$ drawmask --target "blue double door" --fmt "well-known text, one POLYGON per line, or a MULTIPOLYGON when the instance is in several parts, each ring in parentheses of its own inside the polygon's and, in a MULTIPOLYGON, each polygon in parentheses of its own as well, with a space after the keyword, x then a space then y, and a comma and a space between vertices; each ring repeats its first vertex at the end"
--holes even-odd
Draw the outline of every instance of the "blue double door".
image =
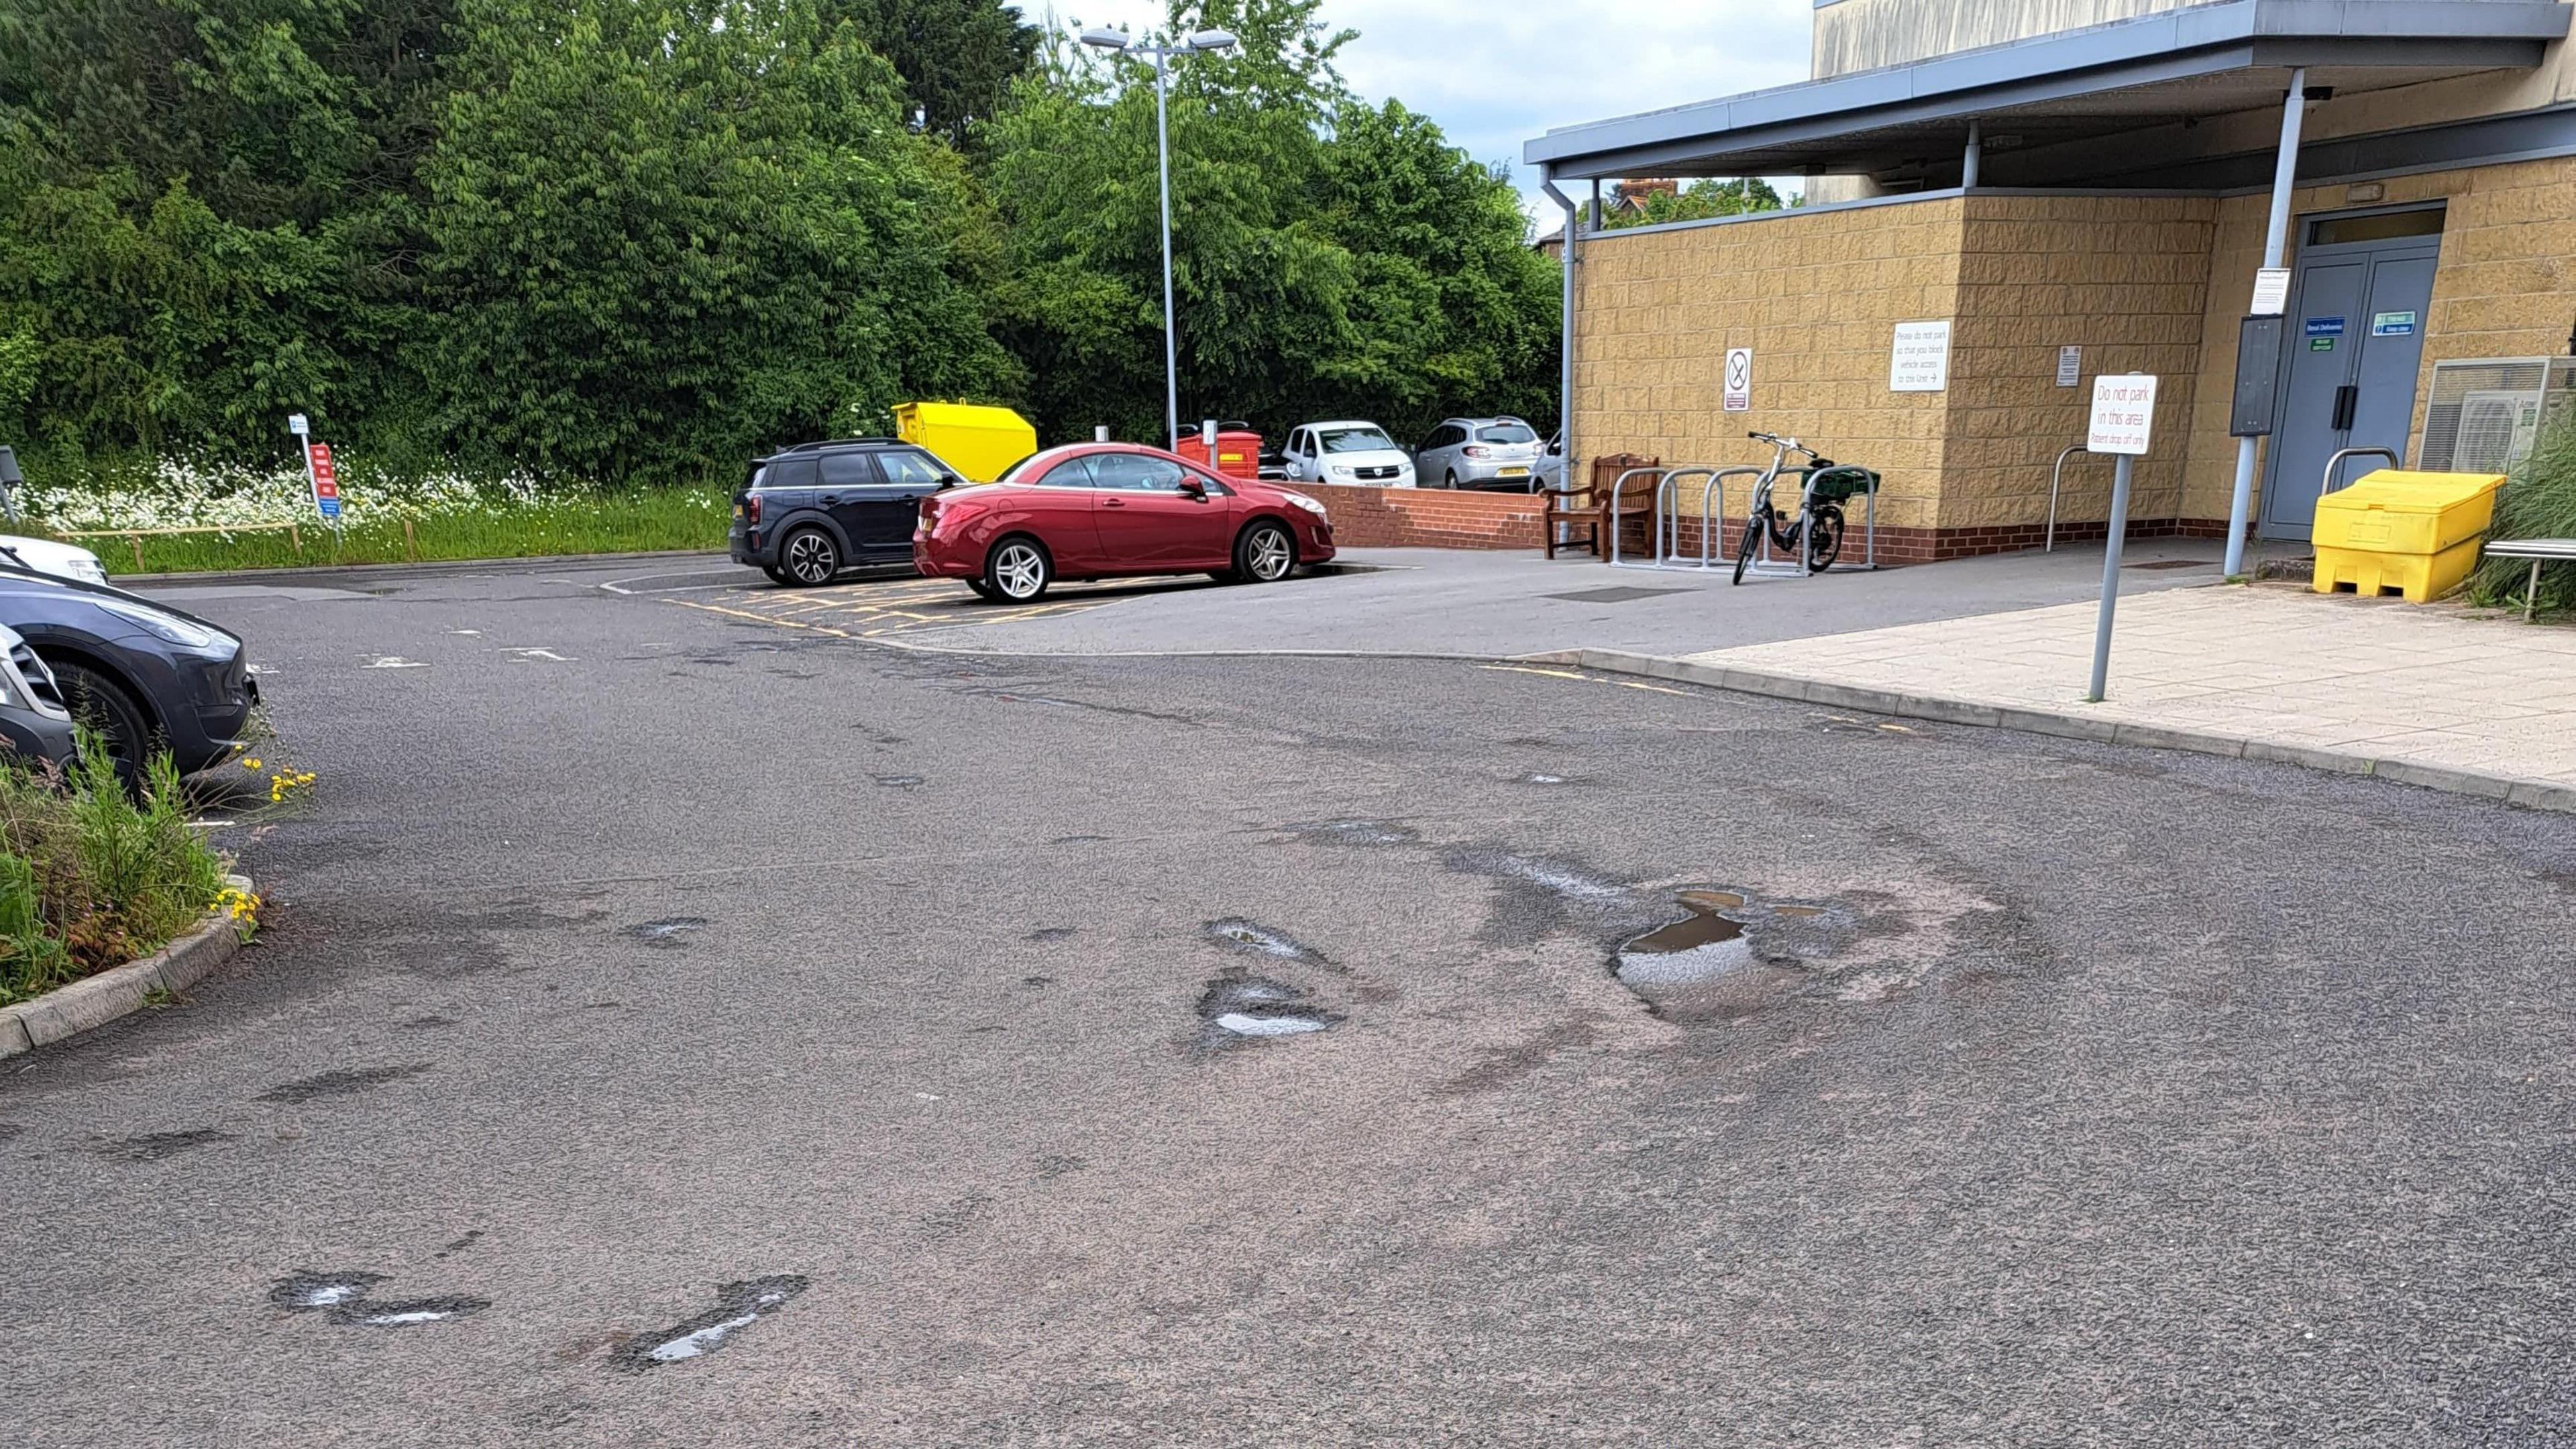
MULTIPOLYGON (((2259 532, 2266 538, 2305 540, 2311 536, 2316 501, 2327 485, 2325 469, 2333 455, 2346 448, 2383 447, 2406 459, 2413 420, 2424 330, 2440 248, 2441 211, 2302 219, 2305 232, 2294 279, 2278 416, 2269 448, 2259 532)), ((2385 458, 2346 459, 2336 470, 2335 487, 2388 464, 2385 458)))

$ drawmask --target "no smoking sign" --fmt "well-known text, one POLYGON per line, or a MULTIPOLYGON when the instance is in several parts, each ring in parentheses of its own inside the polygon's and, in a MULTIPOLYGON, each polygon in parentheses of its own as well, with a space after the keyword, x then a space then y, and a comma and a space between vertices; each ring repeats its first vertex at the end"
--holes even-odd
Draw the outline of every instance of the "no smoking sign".
POLYGON ((1753 350, 1748 348, 1736 348, 1727 350, 1725 357, 1723 411, 1743 412, 1750 410, 1750 391, 1753 360, 1753 350))

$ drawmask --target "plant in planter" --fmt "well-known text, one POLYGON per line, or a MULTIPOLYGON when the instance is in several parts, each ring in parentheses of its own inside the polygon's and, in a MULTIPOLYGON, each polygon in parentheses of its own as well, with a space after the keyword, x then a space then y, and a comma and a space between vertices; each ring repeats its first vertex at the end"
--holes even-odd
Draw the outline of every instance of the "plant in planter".
MULTIPOLYGON (((2510 481, 2498 498, 2490 539, 2576 538, 2576 410, 2567 411, 2545 427, 2530 453, 2514 470, 2510 481)), ((2528 561, 2491 558, 2472 576, 2468 591, 2473 602, 2488 606, 2520 605, 2531 575, 2528 561)), ((2538 606, 2544 610, 2576 610, 2576 570, 2562 565, 2542 569, 2538 606)))

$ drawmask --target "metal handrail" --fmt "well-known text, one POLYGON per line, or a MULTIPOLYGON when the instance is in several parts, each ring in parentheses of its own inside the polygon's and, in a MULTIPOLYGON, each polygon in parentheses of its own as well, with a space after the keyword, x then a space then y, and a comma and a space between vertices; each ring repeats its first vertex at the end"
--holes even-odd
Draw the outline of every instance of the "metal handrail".
POLYGON ((2333 454, 2326 465, 2321 481, 2320 497, 2339 490, 2335 480, 2341 464, 2347 457, 2373 454, 2386 458, 2392 466, 2402 468, 2404 462, 2398 453, 2383 447, 2358 447, 2342 449, 2333 454))
POLYGON ((2080 443, 2071 446, 2061 452, 2052 471, 2052 482, 2043 553, 2053 552, 2055 528, 2064 463, 2075 454, 2088 451, 2088 445, 2080 443))
MULTIPOLYGON (((1658 465, 1627 469, 1616 477, 1608 502, 1608 509, 1605 522, 1611 534, 1609 565, 1613 567, 1655 567, 1656 563, 1651 561, 1645 564, 1622 564, 1620 557, 1619 501, 1625 485, 1631 478, 1646 474, 1663 475, 1667 470, 1658 465)), ((1661 539, 1659 529, 1656 533, 1656 546, 1660 549, 1661 539)))

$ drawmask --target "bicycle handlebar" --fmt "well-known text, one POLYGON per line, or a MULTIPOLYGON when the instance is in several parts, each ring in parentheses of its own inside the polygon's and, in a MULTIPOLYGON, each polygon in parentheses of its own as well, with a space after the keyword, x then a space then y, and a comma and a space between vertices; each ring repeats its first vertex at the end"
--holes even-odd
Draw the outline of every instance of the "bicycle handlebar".
POLYGON ((1781 449, 1802 453, 1812 458, 1821 457, 1814 450, 1806 447, 1793 438, 1785 438, 1756 431, 1748 431, 1747 438, 1769 444, 1781 449))

